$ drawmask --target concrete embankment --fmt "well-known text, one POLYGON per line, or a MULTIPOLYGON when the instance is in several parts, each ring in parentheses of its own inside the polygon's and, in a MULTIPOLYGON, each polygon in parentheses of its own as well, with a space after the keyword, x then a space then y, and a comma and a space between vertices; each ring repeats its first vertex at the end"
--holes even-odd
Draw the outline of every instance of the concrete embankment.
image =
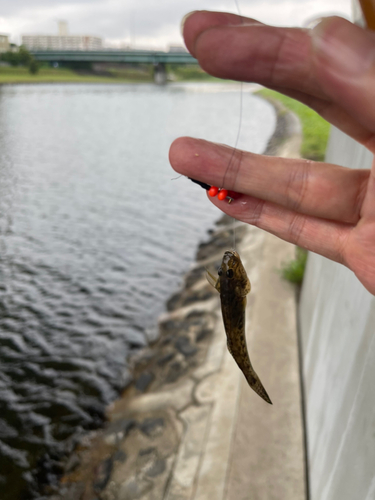
MULTIPOLYGON (((85 500, 131 500, 302 500, 306 498, 303 433, 296 319, 296 293, 292 285, 282 280, 277 270, 282 263, 294 257, 294 247, 258 229, 240 223, 236 224, 237 247, 252 284, 252 291, 248 297, 246 318, 249 351, 253 364, 273 402, 273 406, 267 404, 252 391, 226 348, 226 338, 222 322, 218 294, 205 280, 205 266, 214 272, 220 264, 224 250, 231 248, 233 223, 224 217, 217 225, 208 242, 198 248, 196 265, 186 275, 184 287, 168 301, 168 312, 159 319, 159 339, 133 359, 134 382, 108 410, 108 422, 105 428, 88 436, 66 463, 66 473, 61 482, 60 492, 54 499, 85 500)), ((266 152, 280 156, 298 156, 301 135, 298 119, 276 103, 278 126, 266 152)))

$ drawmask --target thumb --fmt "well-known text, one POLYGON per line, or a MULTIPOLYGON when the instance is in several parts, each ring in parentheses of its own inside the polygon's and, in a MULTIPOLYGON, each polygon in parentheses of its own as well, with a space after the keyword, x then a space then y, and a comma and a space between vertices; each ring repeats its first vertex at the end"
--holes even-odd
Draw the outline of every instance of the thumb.
POLYGON ((325 93, 335 102, 343 108, 354 118, 369 130, 375 133, 375 34, 359 27, 341 18, 333 17, 325 19, 312 30, 312 59, 316 75, 325 93))

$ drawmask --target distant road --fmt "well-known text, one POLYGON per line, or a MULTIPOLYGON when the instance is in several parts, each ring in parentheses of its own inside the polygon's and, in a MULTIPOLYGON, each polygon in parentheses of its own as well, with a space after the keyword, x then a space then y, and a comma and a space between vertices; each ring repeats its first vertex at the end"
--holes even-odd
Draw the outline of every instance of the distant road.
POLYGON ((29 50, 38 61, 53 62, 103 62, 126 63, 138 63, 161 64, 171 63, 172 64, 198 64, 196 59, 186 52, 167 52, 143 50, 112 50, 90 51, 70 51, 64 50, 60 51, 54 50, 29 50))

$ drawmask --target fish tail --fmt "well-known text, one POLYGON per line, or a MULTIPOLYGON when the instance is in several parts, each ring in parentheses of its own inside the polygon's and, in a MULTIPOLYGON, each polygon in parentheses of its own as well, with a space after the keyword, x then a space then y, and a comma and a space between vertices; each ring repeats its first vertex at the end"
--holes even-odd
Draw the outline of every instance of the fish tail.
POLYGON ((250 372, 244 373, 245 377, 248 382, 250 386, 263 400, 272 405, 273 404, 264 387, 258 376, 254 370, 250 372))

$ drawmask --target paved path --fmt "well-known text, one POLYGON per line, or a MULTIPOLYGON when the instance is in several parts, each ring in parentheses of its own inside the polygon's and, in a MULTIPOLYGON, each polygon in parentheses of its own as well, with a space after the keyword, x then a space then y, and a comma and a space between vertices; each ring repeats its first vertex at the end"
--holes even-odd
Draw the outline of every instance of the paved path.
POLYGON ((252 289, 247 310, 247 321, 248 343, 254 366, 274 404, 269 406, 250 389, 226 348, 224 331, 221 324, 210 347, 207 363, 198 370, 207 372, 195 389, 195 404, 180 413, 185 429, 170 483, 165 496, 166 500, 305 500, 304 458, 296 322, 296 304, 294 287, 282 280, 276 271, 282 263, 293 258, 293 247, 282 241, 257 229, 252 228, 241 244, 241 256, 252 282, 252 289))
MULTIPOLYGON (((211 402, 210 412, 205 415, 207 421, 205 443, 200 443, 200 456, 199 467, 189 480, 195 486, 186 494, 182 495, 183 487, 177 494, 178 475, 174 476, 167 498, 172 500, 302 500, 306 498, 305 463, 298 349, 296 296, 294 287, 280 278, 276 271, 283 263, 294 258, 294 246, 255 228, 249 228, 249 232, 241 244, 240 252, 252 284, 252 292, 248 299, 247 316, 247 340, 254 366, 273 402, 273 406, 267 405, 249 387, 225 347, 223 326, 210 349, 218 349, 218 344, 224 350, 220 371, 202 381, 197 391, 198 399, 202 404, 211 402)), ((290 138, 278 151, 279 156, 298 157, 300 142, 299 124, 292 114, 288 121, 290 138)), ((185 456, 181 453, 176 465, 176 471, 183 466, 185 456)), ((181 449, 191 446, 188 433, 181 449)))

